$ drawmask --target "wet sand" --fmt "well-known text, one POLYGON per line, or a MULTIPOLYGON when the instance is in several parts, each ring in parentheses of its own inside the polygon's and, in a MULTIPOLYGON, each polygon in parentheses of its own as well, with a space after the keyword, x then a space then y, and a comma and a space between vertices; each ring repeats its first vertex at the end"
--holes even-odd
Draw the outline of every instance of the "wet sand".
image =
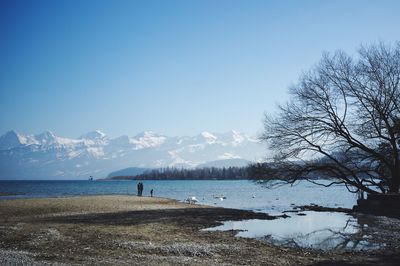
POLYGON ((39 265, 336 265, 340 264, 351 265, 361 264, 368 265, 400 265, 399 249, 395 249, 366 252, 323 252, 274 246, 257 240, 234 237, 235 232, 209 232, 200 230, 218 225, 221 221, 251 219, 274 219, 266 214, 197 205, 190 205, 167 199, 130 196, 90 196, 86 197, 35 199, 0 200, 0 265, 8 264, 39 265))

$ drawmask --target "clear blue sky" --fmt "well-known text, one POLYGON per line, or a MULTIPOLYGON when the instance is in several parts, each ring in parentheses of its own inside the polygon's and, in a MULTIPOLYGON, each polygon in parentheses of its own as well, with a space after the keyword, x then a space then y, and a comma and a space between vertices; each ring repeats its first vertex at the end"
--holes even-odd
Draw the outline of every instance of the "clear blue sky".
POLYGON ((341 49, 353 54, 360 45, 379 41, 392 42, 400 39, 400 1, 234 1, 194 1, 161 1, 83 0, 33 1, 0 0, 0 134, 12 129, 25 133, 37 133, 49 129, 62 136, 75 137, 94 129, 101 129, 113 137, 125 134, 132 135, 141 131, 150 130, 169 135, 192 135, 203 131, 222 132, 232 129, 252 133, 261 131, 264 111, 273 112, 277 103, 288 100, 287 87, 296 82, 300 73, 317 63, 323 52, 341 49))

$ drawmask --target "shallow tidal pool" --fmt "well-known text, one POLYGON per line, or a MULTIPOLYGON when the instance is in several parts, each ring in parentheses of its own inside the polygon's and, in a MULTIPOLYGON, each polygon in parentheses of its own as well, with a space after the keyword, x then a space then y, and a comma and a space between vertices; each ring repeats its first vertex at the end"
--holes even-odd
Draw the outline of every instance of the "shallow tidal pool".
POLYGON ((262 220, 256 219, 237 221, 226 221, 221 225, 216 227, 205 229, 205 231, 237 231, 237 237, 253 238, 270 243, 290 247, 297 247, 321 250, 363 250, 380 249, 382 245, 369 242, 370 236, 364 233, 362 229, 368 226, 365 222, 345 213, 335 212, 324 212, 305 211, 297 213, 295 212, 289 214, 290 218, 280 218, 273 220, 262 220))

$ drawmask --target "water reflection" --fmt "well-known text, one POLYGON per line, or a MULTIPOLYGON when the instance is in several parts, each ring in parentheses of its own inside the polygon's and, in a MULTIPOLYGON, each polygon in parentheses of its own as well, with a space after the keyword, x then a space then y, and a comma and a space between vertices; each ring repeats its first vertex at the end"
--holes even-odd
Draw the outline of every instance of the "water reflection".
POLYGON ((271 243, 291 247, 297 247, 326 250, 368 250, 381 248, 382 244, 373 243, 369 241, 371 237, 365 233, 363 229, 369 226, 370 221, 365 219, 354 217, 344 213, 332 212, 320 212, 306 211, 297 214, 292 212, 291 217, 286 219, 266 220, 256 220, 258 219, 239 221, 226 221, 223 225, 208 229, 212 231, 220 230, 224 231, 229 230, 233 230, 238 231, 237 236, 250 238, 254 238, 271 243))

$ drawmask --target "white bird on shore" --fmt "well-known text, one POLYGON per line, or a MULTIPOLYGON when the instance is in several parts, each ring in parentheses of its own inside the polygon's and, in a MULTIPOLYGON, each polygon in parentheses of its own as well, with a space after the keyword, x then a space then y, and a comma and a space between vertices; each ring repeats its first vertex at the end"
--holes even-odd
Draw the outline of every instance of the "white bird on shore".
POLYGON ((226 199, 226 197, 222 195, 220 196, 214 196, 215 199, 220 199, 218 200, 222 201, 226 199))
POLYGON ((192 204, 193 202, 193 204, 198 202, 197 198, 194 196, 190 196, 192 197, 189 197, 184 201, 190 204, 192 204))

